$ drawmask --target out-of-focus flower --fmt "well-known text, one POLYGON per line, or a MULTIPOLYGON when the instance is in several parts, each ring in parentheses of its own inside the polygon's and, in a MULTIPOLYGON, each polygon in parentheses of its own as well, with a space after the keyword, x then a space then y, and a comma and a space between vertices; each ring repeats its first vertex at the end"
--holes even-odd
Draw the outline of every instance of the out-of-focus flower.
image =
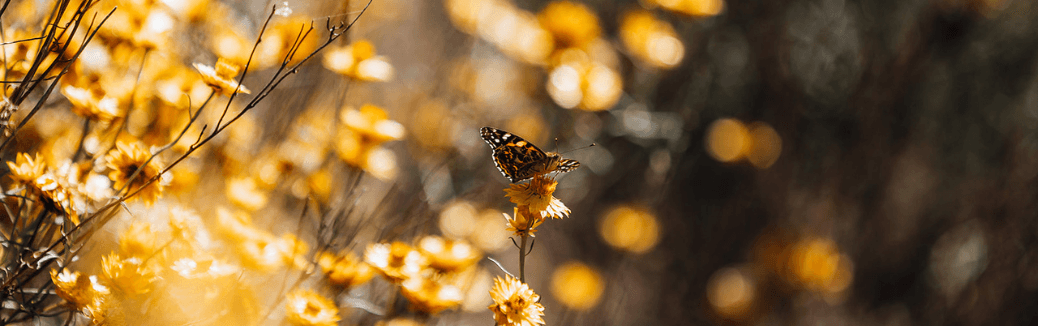
POLYGON ((388 119, 388 115, 379 107, 370 104, 362 106, 359 110, 347 108, 340 113, 340 121, 346 128, 340 128, 335 146, 338 156, 349 164, 369 172, 381 179, 391 179, 396 173, 396 161, 391 152, 381 150, 380 146, 383 142, 402 139, 405 132, 404 128, 400 123, 388 119))
POLYGON ((241 273, 241 268, 210 257, 203 257, 197 259, 191 258, 181 258, 175 261, 170 265, 169 269, 175 272, 180 277, 187 279, 206 281, 229 276, 237 275, 241 273))
POLYGON ((102 257, 102 274, 113 292, 122 295, 137 295, 150 292, 156 278, 155 274, 150 268, 146 267, 141 259, 133 257, 129 258, 123 258, 115 253, 102 257))
POLYGON ((547 90, 549 95, 555 103, 564 108, 579 108, 590 111, 596 111, 610 109, 618 101, 622 92, 623 84, 619 73, 609 66, 599 62, 591 60, 582 51, 571 49, 560 55, 560 64, 554 67, 549 74, 547 82, 547 90))
POLYGON ((92 277, 84 277, 78 272, 74 272, 64 269, 59 273, 57 269, 53 269, 50 274, 57 294, 70 303, 77 309, 82 309, 90 305, 96 304, 103 300, 109 293, 108 288, 97 282, 96 278, 92 277))
POLYGON ((628 51, 637 58, 655 67, 668 68, 675 66, 681 61, 684 55, 684 46, 678 38, 673 28, 669 23, 657 19, 647 11, 639 10, 626 13, 622 19, 620 29, 620 37, 628 51))
POLYGON ((215 68, 210 66, 197 63, 193 65, 200 74, 204 82, 209 86, 217 93, 227 96, 237 93, 242 93, 249 94, 250 92, 246 87, 234 79, 242 68, 236 64, 232 63, 228 60, 222 58, 217 61, 215 68))
POLYGON ((724 8, 724 0, 650 0, 648 3, 658 5, 668 10, 686 15, 699 17, 714 16, 720 13, 724 8))
POLYGON ((301 326, 330 326, 337 325, 341 318, 338 315, 338 310, 334 302, 311 290, 297 289, 287 294, 286 300, 286 318, 291 324, 301 326))
POLYGON ((338 255, 327 252, 321 253, 318 257, 318 264, 326 275, 331 283, 339 285, 348 289, 367 282, 373 277, 375 271, 369 264, 362 261, 353 253, 348 251, 338 255))
POLYGON ((532 213, 528 210, 528 206, 519 206, 514 209, 514 213, 511 217, 506 213, 502 213, 506 220, 507 230, 513 232, 517 236, 528 236, 533 237, 537 227, 545 221, 544 217, 538 213, 532 213))
POLYGON ((711 305, 718 314, 727 319, 734 320, 743 320, 749 315, 753 308, 757 295, 756 283, 746 271, 728 267, 717 271, 707 282, 706 296, 711 305))
POLYGON ((601 31, 597 16, 586 5, 567 1, 556 1, 546 5, 538 15, 541 25, 553 35, 557 48, 567 48, 571 47, 584 48, 598 37, 601 31))
MULTIPOLYGON (((129 143, 120 141, 116 144, 116 148, 109 152, 106 157, 107 165, 111 170, 109 177, 114 183, 116 189, 128 188, 130 192, 136 191, 147 182, 159 175, 162 169, 157 158, 149 160, 152 155, 137 142, 129 143), (140 171, 132 180, 130 179, 140 167, 140 171)), ((165 173, 157 180, 140 191, 137 196, 146 203, 150 204, 160 197, 165 187, 170 181, 171 174, 165 173)))
POLYGON ((539 175, 532 178, 530 182, 517 184, 513 183, 505 191, 511 202, 515 203, 519 206, 527 206, 530 213, 539 214, 544 218, 562 218, 567 217, 570 211, 561 201, 553 196, 554 191, 558 183, 553 178, 543 175, 539 175))
POLYGON ((429 259, 429 266, 443 273, 447 273, 459 271, 473 264, 476 260, 480 259, 481 254, 480 251, 464 241, 458 240, 450 240, 437 236, 430 235, 422 238, 418 244, 418 249, 429 259))
POLYGON ((267 199, 266 193, 258 188, 254 179, 246 177, 240 178, 232 178, 227 181, 226 194, 229 200, 234 204, 242 208, 250 211, 254 211, 259 209, 266 205, 267 199))
POLYGON ((46 165, 43 160, 38 154, 31 156, 26 153, 18 153, 17 157, 15 162, 6 162, 10 170, 10 176, 16 184, 28 187, 34 187, 37 179, 45 174, 46 169, 46 165))
POLYGON ((95 93, 87 89, 71 86, 67 86, 61 89, 62 92, 72 105, 72 111, 77 114, 90 120, 97 121, 106 124, 122 116, 118 106, 118 100, 111 97, 98 98, 95 93))
POLYGON ((426 312, 431 314, 435 314, 449 308, 455 307, 460 304, 464 297, 460 289, 450 284, 443 284, 427 278, 418 277, 409 279, 401 283, 401 292, 413 305, 418 310, 426 312))
POLYGON ((410 278, 416 277, 427 264, 425 257, 418 251, 406 244, 398 241, 390 243, 382 243, 369 245, 365 253, 365 262, 376 268, 379 272, 391 282, 398 283, 410 278))
POLYGON ((494 303, 488 307, 494 314, 494 318, 498 326, 532 326, 545 324, 543 318, 544 307, 539 303, 540 297, 526 284, 511 276, 496 277, 490 293, 494 303))
POLYGON ((590 267, 582 263, 576 262, 569 262, 559 267, 553 272, 551 284, 552 292, 556 298, 565 305, 571 308, 581 310, 586 310, 595 306, 599 300, 604 289, 603 279, 599 273, 590 267))
POLYGON ((790 276, 792 282, 810 290, 822 292, 839 292, 850 286, 853 269, 847 256, 840 254, 835 243, 827 239, 814 238, 800 241, 792 247, 787 265, 790 269, 790 276))
POLYGON ((599 227, 600 234, 607 244, 617 249, 629 251, 635 253, 643 253, 653 248, 658 243, 660 230, 656 218, 649 212, 641 208, 626 206, 619 206, 608 210, 599 227))
POLYGON ((375 56, 375 47, 369 40, 358 40, 353 43, 344 47, 327 49, 323 62, 325 67, 332 71, 351 78, 362 81, 386 81, 392 79, 394 72, 393 67, 384 56, 375 56))
POLYGON ((141 259, 146 259, 153 255, 158 249, 156 242, 158 234, 151 230, 150 224, 142 221, 136 220, 129 225, 121 234, 119 238, 119 244, 120 252, 124 255, 141 259))

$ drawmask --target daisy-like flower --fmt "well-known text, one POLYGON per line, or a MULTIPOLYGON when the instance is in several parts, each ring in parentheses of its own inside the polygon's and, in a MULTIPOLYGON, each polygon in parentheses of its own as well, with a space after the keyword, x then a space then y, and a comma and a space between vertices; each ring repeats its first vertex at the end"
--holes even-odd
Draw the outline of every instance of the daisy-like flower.
POLYGON ((215 67, 208 66, 198 63, 192 64, 200 74, 204 82, 216 92, 225 96, 229 96, 235 93, 241 93, 250 94, 249 90, 233 78, 238 74, 241 67, 228 60, 221 58, 217 62, 215 67))
MULTIPOLYGON (((115 148, 106 155, 107 166, 112 170, 108 176, 114 183, 115 189, 121 189, 129 185, 129 192, 136 191, 148 181, 158 175, 162 169, 157 159, 148 160, 152 155, 139 143, 132 143, 118 142, 115 148), (140 167, 143 167, 136 177, 129 180, 140 167)), ((162 175, 158 181, 147 186, 137 194, 144 202, 150 204, 160 197, 166 185, 171 181, 168 173, 162 175)))
POLYGON ((37 194, 40 201, 47 210, 67 217, 75 224, 79 224, 78 211, 72 198, 72 194, 63 184, 59 183, 53 173, 48 172, 37 178, 34 185, 30 189, 37 194))
POLYGON ((98 283, 95 277, 84 277, 78 272, 72 272, 64 268, 60 273, 55 269, 50 274, 57 294, 70 303, 77 309, 82 309, 92 304, 103 301, 104 297, 109 294, 108 288, 98 283))
POLYGON ((336 325, 340 319, 336 305, 330 300, 313 291, 309 290, 298 289, 287 294, 286 303, 286 317, 291 324, 302 326, 331 326, 336 325))
POLYGON ((471 265, 482 256, 480 251, 465 241, 444 239, 442 237, 430 235, 423 238, 419 241, 418 248, 425 256, 429 261, 429 266, 443 273, 448 273, 461 270, 471 265))
POLYGON ((458 306, 464 298, 464 296, 460 289, 450 284, 445 284, 426 278, 417 277, 409 279, 401 283, 401 292, 412 304, 415 309, 432 314, 438 313, 446 309, 458 306))
POLYGON ((115 293, 126 295, 136 295, 150 292, 156 277, 155 273, 145 266, 142 260, 138 258, 123 258, 115 253, 102 257, 102 274, 107 282, 115 293))
POLYGON ((321 268, 322 272, 326 274, 330 282, 340 285, 348 289, 364 283, 370 280, 374 275, 375 270, 368 264, 362 261, 353 252, 347 252, 337 255, 332 253, 326 252, 321 253, 318 258, 318 264, 321 268))
POLYGON ((15 162, 7 162, 8 167, 10 168, 10 177, 19 185, 30 187, 34 187, 36 182, 37 178, 43 176, 46 170, 46 166, 41 157, 37 154, 30 156, 26 153, 19 153, 15 162))
POLYGON ((325 67, 332 71, 348 77, 362 81, 386 81, 392 79, 394 71, 392 66, 384 56, 375 56, 375 50, 374 46, 370 41, 364 40, 359 40, 349 45, 339 48, 328 49, 323 61, 325 67))
POLYGON ((77 114, 90 120, 96 121, 107 124, 121 116, 118 105, 118 100, 111 97, 98 98, 91 90, 72 86, 65 86, 61 91, 72 105, 72 111, 77 114))
POLYGON ((545 219, 539 215, 535 215, 529 212, 528 206, 521 206, 514 208, 514 213, 511 217, 506 213, 502 213, 506 220, 507 230, 513 232, 517 236, 528 236, 533 237, 536 231, 536 227, 543 223, 545 219))
POLYGON ((512 184, 505 191, 511 202, 515 203, 520 206, 527 206, 531 213, 539 214, 544 218, 565 218, 571 211, 558 199, 553 196, 558 183, 553 179, 547 176, 541 175, 533 177, 529 183, 512 184))
POLYGON ((391 244, 387 243, 373 244, 369 246, 365 252, 365 261, 377 270, 390 281, 394 283, 398 283, 410 278, 417 276, 428 263, 421 253, 405 243, 396 241, 391 244))
POLYGON ((530 326, 546 324, 542 319, 544 308, 539 302, 540 297, 524 283, 510 276, 496 277, 490 293, 494 303, 488 307, 493 312, 496 323, 500 326, 530 326))

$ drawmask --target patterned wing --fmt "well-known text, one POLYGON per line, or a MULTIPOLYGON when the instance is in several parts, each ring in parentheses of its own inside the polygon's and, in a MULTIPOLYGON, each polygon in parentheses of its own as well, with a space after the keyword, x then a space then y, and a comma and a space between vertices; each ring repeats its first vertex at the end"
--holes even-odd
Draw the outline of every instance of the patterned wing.
POLYGON ((575 160, 562 158, 558 166, 555 171, 562 172, 568 172, 573 170, 580 166, 579 162, 575 160))
POLYGON ((503 175, 507 177, 513 183, 518 182, 533 177, 537 172, 534 168, 538 163, 543 162, 548 159, 546 153, 522 138, 506 131, 488 127, 483 127, 480 131, 482 137, 493 149, 493 157, 496 165, 503 175))

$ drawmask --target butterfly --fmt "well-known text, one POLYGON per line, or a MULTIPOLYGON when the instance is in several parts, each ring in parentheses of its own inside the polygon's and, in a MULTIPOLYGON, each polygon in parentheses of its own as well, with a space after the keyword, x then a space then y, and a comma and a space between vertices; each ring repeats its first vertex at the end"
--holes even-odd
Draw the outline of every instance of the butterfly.
POLYGON ((560 154, 553 152, 545 152, 531 143, 516 135, 499 129, 484 126, 480 131, 481 137, 493 150, 493 158, 496 165, 503 175, 508 178, 513 184, 536 176, 553 172, 568 172, 580 166, 579 161, 563 158, 560 154))

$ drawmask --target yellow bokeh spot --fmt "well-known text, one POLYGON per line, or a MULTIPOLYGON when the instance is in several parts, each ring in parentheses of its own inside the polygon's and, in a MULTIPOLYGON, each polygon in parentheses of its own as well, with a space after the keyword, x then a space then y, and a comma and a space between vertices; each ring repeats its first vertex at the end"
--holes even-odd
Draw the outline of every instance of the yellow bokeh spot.
POLYGON ((793 246, 789 259, 789 265, 793 282, 809 290, 832 293, 841 292, 849 287, 852 282, 853 274, 853 265, 848 256, 839 253, 837 246, 832 240, 815 238, 801 241, 793 246))
POLYGON ((714 273, 707 283, 707 298, 711 305, 718 314, 725 318, 737 320, 746 317, 752 307, 756 294, 755 282, 742 271, 732 268, 724 268, 714 273))
POLYGON ((624 206, 620 206, 609 211, 600 226, 600 234, 607 243, 615 248, 636 253, 643 253, 648 251, 656 245, 659 239, 659 226, 655 217, 649 213, 641 209, 624 206))
POLYGON ((747 159, 756 167, 760 169, 765 169, 771 166, 779 158, 782 147, 782 142, 781 138, 773 128, 765 123, 757 122, 750 125, 749 133, 751 140, 751 145, 747 154, 747 159))
POLYGON ((710 155, 717 160, 723 162, 733 162, 743 157, 750 145, 751 139, 748 130, 740 121, 733 119, 721 119, 714 122, 708 129, 705 141, 707 150, 710 155))
POLYGON ((464 201, 458 201, 448 205, 440 214, 439 218, 439 226, 444 235, 456 239, 464 238, 470 235, 475 229, 477 211, 472 205, 464 201))
POLYGON ((551 288, 554 295, 560 302, 570 308, 580 310, 586 310, 595 306, 599 300, 604 289, 604 282, 602 276, 596 271, 590 267, 580 262, 569 262, 557 268, 552 275, 551 288))

